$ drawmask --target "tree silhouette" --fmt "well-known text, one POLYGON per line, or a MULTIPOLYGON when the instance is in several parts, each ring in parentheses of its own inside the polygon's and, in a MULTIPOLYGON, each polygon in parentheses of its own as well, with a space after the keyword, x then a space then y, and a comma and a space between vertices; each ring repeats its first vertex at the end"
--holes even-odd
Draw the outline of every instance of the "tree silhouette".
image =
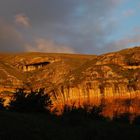
POLYGON ((130 120, 131 114, 128 112, 117 114, 119 113, 115 112, 113 117, 112 121, 122 123, 130 123, 130 120))
POLYGON ((4 101, 4 99, 0 98, 0 110, 4 110, 5 109, 4 104, 5 99, 4 101))
POLYGON ((98 106, 93 106, 90 111, 90 117, 95 120, 103 120, 104 119, 105 121, 105 117, 103 117, 102 113, 104 106, 102 104, 98 106))
POLYGON ((11 110, 21 112, 49 112, 49 110, 52 104, 50 97, 47 93, 46 95, 44 89, 40 89, 36 91, 32 91, 32 90, 28 93, 27 91, 26 93, 24 89, 17 89, 17 90, 13 98, 9 104, 9 110, 11 110))
POLYGON ((140 125, 140 116, 136 116, 133 121, 133 124, 136 125, 140 125))

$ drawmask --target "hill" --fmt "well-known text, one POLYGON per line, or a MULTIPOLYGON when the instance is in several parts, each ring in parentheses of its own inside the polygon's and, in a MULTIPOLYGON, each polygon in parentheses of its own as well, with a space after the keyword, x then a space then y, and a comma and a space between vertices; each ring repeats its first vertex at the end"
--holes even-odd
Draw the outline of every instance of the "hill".
POLYGON ((90 103, 99 104, 102 98, 123 98, 134 97, 140 93, 140 47, 135 47, 115 52, 109 53, 97 56, 97 55, 68 54, 62 54, 40 53, 36 53, 2 54, 1 52, 0 59, 0 91, 2 96, 7 96, 6 92, 14 92, 16 88, 24 88, 28 90, 32 89, 45 88, 46 92, 51 95, 53 101, 55 105, 63 105, 67 103, 80 105, 86 102, 90 103))

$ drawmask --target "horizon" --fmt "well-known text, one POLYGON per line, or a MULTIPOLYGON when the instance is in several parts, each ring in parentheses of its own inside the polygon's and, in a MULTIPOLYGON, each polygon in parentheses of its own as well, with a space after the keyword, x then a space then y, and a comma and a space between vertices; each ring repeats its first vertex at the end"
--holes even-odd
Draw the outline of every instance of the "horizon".
POLYGON ((43 52, 39 51, 41 52, 37 51, 31 51, 33 52, 29 51, 27 51, 15 52, 17 51, 13 52, 4 52, 0 51, 0 54, 11 54, 13 55, 16 54, 14 55, 18 54, 16 55, 22 54, 26 53, 24 54, 31 54, 29 53, 33 54, 37 54, 35 53, 42 54, 53 54, 51 55, 56 54, 60 55, 58 54, 63 55, 85 55, 89 56, 87 55, 91 56, 95 56, 93 55, 97 56, 104 55, 112 53, 116 53, 121 51, 130 49, 139 48, 140 46, 134 46, 132 47, 128 47, 114 51, 110 51, 99 54, 92 53, 94 54, 86 53, 88 54, 84 53, 73 53, 65 52, 67 53, 63 52, 65 53, 61 52, 43 52))
POLYGON ((14 52, 32 52, 55 53, 78 54, 84 54, 89 55, 93 54, 98 55, 116 51, 140 45, 140 14, 139 12, 140 4, 139 0, 133 0, 135 1, 127 0, 105 0, 107 1, 101 0, 100 2, 96 0, 86 0, 88 1, 81 0, 73 1, 63 0, 55 1, 57 0, 48 1, 50 0, 43 1, 45 0, 29 0, 31 1, 14 0, 12 1, 6 0, 0 2, 0 52, 4 51, 9 53, 14 52))

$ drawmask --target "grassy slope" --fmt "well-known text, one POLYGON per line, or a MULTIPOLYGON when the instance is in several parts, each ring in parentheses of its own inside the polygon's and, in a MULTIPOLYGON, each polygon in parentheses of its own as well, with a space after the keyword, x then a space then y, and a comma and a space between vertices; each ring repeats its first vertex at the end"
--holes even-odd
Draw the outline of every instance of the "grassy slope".
POLYGON ((53 117, 50 117, 44 114, 22 114, 11 112, 0 112, 0 139, 5 140, 16 140, 18 139, 23 140, 27 139, 34 140, 88 140, 111 139, 115 140, 122 139, 133 140, 140 139, 140 135, 139 130, 140 130, 140 126, 133 126, 126 124, 119 124, 108 122, 102 121, 84 120, 80 119, 72 120, 63 120, 57 119, 53 117))

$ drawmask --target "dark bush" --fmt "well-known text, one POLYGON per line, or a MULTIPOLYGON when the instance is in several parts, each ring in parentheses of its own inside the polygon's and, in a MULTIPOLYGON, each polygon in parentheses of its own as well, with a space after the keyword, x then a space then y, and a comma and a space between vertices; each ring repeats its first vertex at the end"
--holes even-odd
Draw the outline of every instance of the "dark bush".
POLYGON ((93 106, 91 109, 89 114, 91 118, 97 120, 102 120, 106 118, 102 115, 102 113, 104 106, 102 105, 98 105, 100 106, 93 106))
POLYGON ((49 95, 45 93, 44 89, 40 89, 37 91, 31 91, 28 93, 23 90, 25 89, 18 89, 15 94, 13 98, 9 104, 9 110, 21 112, 44 112, 49 111, 50 106, 51 108, 52 103, 49 95))
POLYGON ((140 116, 136 116, 133 121, 133 124, 136 125, 140 125, 140 116))
POLYGON ((130 120, 131 114, 128 112, 124 113, 120 113, 122 114, 114 113, 114 115, 112 120, 113 122, 126 123, 130 123, 130 120))
POLYGON ((66 105, 65 104, 63 112, 61 118, 62 116, 63 121, 66 122, 71 125, 77 125, 81 124, 80 125, 86 122, 86 121, 95 120, 106 120, 106 118, 102 116, 103 107, 102 105, 96 106, 85 105, 83 106, 77 107, 73 105, 74 106, 70 106, 66 105))
POLYGON ((0 110, 4 110, 5 109, 4 104, 5 99, 4 101, 4 99, 0 98, 0 110))
POLYGON ((72 125, 79 125, 83 124, 83 121, 85 121, 87 113, 87 111, 83 108, 82 107, 78 107, 78 108, 74 106, 71 106, 65 105, 61 116, 62 121, 67 124, 72 125))
POLYGON ((75 105, 69 106, 70 105, 65 105, 63 111, 62 115, 80 115, 78 114, 82 115, 86 115, 87 114, 87 110, 85 108, 79 107, 73 106, 75 105))

